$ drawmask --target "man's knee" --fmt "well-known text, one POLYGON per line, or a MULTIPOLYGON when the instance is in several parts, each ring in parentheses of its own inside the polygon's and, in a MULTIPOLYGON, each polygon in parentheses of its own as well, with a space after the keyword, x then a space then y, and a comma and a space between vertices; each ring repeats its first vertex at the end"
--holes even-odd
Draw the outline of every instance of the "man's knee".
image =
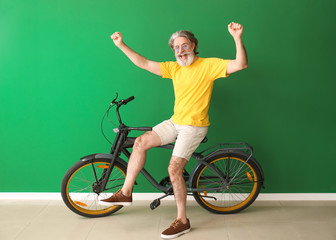
POLYGON ((170 177, 172 177, 176 175, 177 171, 176 167, 170 164, 168 167, 168 172, 170 177))
POLYGON ((147 132, 142 135, 136 138, 133 148, 134 149, 141 150, 145 150, 145 151, 155 146, 158 146, 159 144, 156 137, 153 133, 154 132, 147 132))
POLYGON ((146 136, 145 138, 142 134, 141 136, 137 137, 134 143, 133 149, 142 150, 148 150, 149 148, 147 147, 147 143, 146 139, 147 141, 146 136))
POLYGON ((169 166, 168 167, 168 171, 170 178, 172 182, 176 181, 177 179, 182 177, 183 171, 184 168, 187 162, 188 161, 182 158, 177 157, 173 157, 170 162, 169 166))

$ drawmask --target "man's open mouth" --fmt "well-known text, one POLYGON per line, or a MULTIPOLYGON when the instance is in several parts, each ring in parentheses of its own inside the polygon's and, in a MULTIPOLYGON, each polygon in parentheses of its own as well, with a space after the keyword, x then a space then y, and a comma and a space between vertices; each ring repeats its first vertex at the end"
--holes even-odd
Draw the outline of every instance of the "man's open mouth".
POLYGON ((188 58, 188 54, 182 54, 178 56, 180 57, 179 58, 182 60, 187 60, 188 58))

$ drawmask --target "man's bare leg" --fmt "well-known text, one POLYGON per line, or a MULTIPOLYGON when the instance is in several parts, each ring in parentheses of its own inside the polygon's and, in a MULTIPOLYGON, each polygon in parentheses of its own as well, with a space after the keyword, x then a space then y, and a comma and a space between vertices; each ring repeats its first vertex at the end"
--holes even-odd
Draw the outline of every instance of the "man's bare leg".
POLYGON ((172 182, 175 199, 177 207, 177 219, 181 220, 183 224, 187 223, 186 210, 186 205, 187 191, 185 181, 183 177, 183 170, 188 161, 186 159, 178 157, 172 156, 168 169, 169 174, 171 182, 172 182))
POLYGON ((151 131, 145 133, 137 138, 135 141, 131 155, 128 163, 127 172, 125 181, 121 191, 124 196, 131 196, 134 183, 140 171, 144 166, 146 160, 146 156, 147 150, 153 147, 160 146, 161 144, 161 140, 157 133, 153 132, 155 131, 151 131))

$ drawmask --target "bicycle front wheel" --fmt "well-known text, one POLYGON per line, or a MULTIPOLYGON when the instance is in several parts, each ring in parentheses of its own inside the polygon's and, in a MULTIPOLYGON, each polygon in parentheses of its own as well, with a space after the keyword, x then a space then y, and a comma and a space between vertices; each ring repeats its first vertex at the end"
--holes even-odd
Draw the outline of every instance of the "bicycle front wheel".
POLYGON ((196 171, 192 180, 192 188, 199 188, 204 189, 204 191, 194 192, 193 195, 198 204, 207 210, 214 213, 223 214, 236 213, 246 208, 252 204, 259 194, 261 186, 261 173, 251 158, 246 164, 246 156, 239 154, 231 153, 229 154, 221 154, 213 157, 207 161, 217 172, 205 165, 202 166, 196 171), (218 173, 224 178, 220 178, 217 173, 218 173))
POLYGON ((123 206, 112 206, 108 207, 100 204, 100 200, 108 198, 123 185, 126 175, 126 168, 120 163, 116 162, 110 176, 104 192, 96 193, 95 189, 102 181, 110 164, 110 161, 106 159, 96 159, 91 162, 84 162, 80 161, 75 164, 68 170, 63 179, 61 186, 61 192, 64 203, 66 204, 68 208, 77 214, 87 217, 100 217, 107 216, 121 209, 123 206))

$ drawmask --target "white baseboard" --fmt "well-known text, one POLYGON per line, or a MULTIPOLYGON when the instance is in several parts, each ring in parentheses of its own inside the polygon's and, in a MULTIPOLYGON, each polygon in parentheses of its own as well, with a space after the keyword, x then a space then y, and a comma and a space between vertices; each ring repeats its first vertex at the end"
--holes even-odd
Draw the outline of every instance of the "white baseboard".
POLYGON ((257 199, 259 201, 336 201, 336 193, 287 193, 289 194, 283 193, 263 193, 259 195, 257 199))
MULTIPOLYGON (((336 193, 286 193, 288 194, 280 193, 262 193, 258 195, 257 201, 336 201, 336 193)), ((0 192, 0 200, 61 200, 61 193, 49 193, 43 192, 39 193, 33 192, 0 192)), ((153 200, 162 196, 162 193, 133 193, 133 200, 153 200)), ((174 196, 170 196, 164 199, 167 200, 174 200, 174 196)), ((188 196, 188 200, 192 200, 193 198, 192 196, 188 196)))

